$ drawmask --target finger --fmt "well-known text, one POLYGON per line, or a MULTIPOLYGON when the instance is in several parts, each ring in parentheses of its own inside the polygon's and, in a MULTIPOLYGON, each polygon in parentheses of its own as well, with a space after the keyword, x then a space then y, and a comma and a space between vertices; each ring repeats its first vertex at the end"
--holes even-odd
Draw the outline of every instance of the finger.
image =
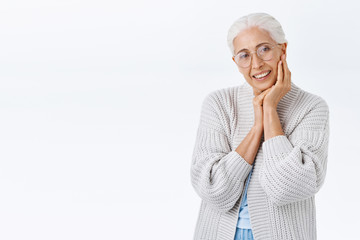
POLYGON ((256 103, 258 105, 262 105, 262 102, 267 93, 272 89, 270 88, 268 89, 267 89, 263 91, 258 95, 254 98, 254 103, 256 103))
POLYGON ((284 58, 283 64, 284 70, 284 83, 287 85, 291 85, 291 73, 288 67, 287 62, 284 58))
POLYGON ((261 99, 263 99, 266 95, 271 89, 272 88, 269 88, 265 90, 259 95, 260 100, 261 99))
POLYGON ((253 95, 256 97, 260 95, 261 93, 261 91, 253 89, 253 95))
POLYGON ((283 71, 282 67, 283 63, 282 65, 282 60, 280 60, 278 64, 278 71, 277 80, 278 82, 282 82, 283 80, 283 71))
POLYGON ((288 73, 290 72, 288 66, 286 59, 284 59, 283 63, 285 72, 288 73))
POLYGON ((267 94, 268 93, 269 93, 274 86, 272 87, 267 89, 261 94, 261 98, 259 99, 261 107, 263 105, 265 98, 267 94))

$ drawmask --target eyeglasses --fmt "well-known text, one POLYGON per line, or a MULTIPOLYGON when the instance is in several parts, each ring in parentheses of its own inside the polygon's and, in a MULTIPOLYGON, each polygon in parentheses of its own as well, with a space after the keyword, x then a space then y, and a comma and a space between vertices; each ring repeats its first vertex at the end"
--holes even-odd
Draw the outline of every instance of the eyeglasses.
POLYGON ((243 67, 245 68, 250 66, 252 56, 251 58, 251 55, 252 53, 256 52, 258 57, 263 60, 266 61, 268 61, 272 59, 274 55, 275 50, 274 52, 273 48, 281 44, 278 44, 276 45, 265 43, 258 47, 256 51, 248 52, 250 51, 244 50, 242 51, 237 54, 238 55, 233 56, 233 60, 241 67, 243 67))

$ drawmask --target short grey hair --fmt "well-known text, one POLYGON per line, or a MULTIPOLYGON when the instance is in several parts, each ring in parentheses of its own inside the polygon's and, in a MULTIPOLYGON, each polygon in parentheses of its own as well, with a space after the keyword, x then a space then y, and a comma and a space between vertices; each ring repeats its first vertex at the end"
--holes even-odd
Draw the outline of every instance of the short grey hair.
POLYGON ((232 55, 235 56, 234 50, 233 41, 238 34, 244 30, 256 26, 267 31, 270 35, 274 41, 280 44, 288 42, 285 38, 285 34, 280 24, 275 18, 270 15, 266 13, 251 13, 251 14, 241 17, 234 22, 228 31, 227 42, 230 49, 232 55))

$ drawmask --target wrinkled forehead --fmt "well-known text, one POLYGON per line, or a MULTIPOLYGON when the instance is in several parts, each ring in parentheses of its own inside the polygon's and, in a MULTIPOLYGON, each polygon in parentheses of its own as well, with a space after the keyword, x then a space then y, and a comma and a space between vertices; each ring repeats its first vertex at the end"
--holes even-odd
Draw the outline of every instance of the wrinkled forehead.
POLYGON ((234 48, 234 52, 236 53, 243 49, 244 49, 251 51, 257 50, 256 49, 259 44, 267 42, 268 43, 274 44, 276 43, 271 37, 268 31, 261 29, 258 27, 252 27, 242 31, 234 38, 233 42, 234 48))

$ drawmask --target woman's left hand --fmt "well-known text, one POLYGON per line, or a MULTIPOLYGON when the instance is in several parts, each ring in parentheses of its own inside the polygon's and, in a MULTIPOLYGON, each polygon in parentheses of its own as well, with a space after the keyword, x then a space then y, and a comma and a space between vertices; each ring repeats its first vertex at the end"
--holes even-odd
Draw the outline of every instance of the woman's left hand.
POLYGON ((269 89, 271 89, 266 95, 264 98, 263 103, 264 108, 272 108, 276 109, 279 102, 283 96, 284 96, 290 91, 291 87, 291 73, 288 68, 287 63, 285 58, 285 54, 283 54, 278 64, 278 69, 277 80, 275 84, 269 89))

